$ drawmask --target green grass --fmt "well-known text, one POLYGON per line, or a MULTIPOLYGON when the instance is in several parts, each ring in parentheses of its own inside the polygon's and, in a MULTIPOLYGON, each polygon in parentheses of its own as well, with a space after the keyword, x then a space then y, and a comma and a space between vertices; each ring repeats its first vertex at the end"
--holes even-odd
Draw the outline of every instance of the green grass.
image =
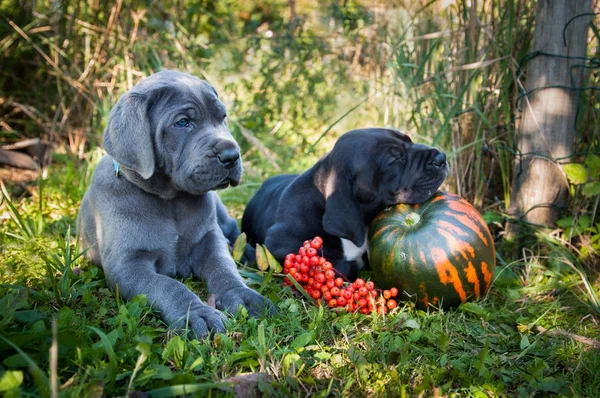
MULTIPOLYGON (((88 171, 85 167, 78 169, 70 159, 52 166, 44 184, 42 207, 36 188, 31 197, 12 200, 23 224, 42 218, 41 227, 21 238, 22 227, 12 218, 0 225, 3 234, 0 285, 0 390, 7 396, 43 396, 51 394, 53 382, 61 396, 122 395, 132 391, 147 391, 152 396, 173 396, 185 392, 203 395, 226 394, 227 378, 241 374, 260 372, 272 378, 256 386, 272 396, 417 396, 455 395, 460 396, 600 396, 599 351, 573 335, 598 339, 598 316, 589 305, 578 274, 564 267, 546 267, 541 259, 530 257, 528 261, 499 266, 490 294, 483 301, 447 311, 420 311, 407 304, 384 317, 348 314, 314 306, 281 287, 281 277, 247 268, 242 270, 252 287, 271 298, 280 310, 272 319, 250 318, 242 311, 230 318, 228 332, 203 341, 185 339, 169 331, 141 296, 125 303, 106 287, 102 271, 80 257, 74 234, 74 221, 88 171), (65 189, 65 176, 70 176, 71 189, 65 189), (57 342, 56 355, 51 354, 52 343, 57 342)), ((251 195, 257 184, 248 181, 233 194, 223 191, 224 200, 234 209, 251 195)), ((203 283, 186 280, 188 286, 206 300, 203 283)), ((598 290, 598 282, 592 278, 593 287, 598 290)))
MULTIPOLYGON (((515 243, 503 239, 509 204, 519 99, 533 29, 534 4, 526 0, 495 0, 440 2, 384 2, 375 7, 367 1, 291 2, 276 0, 250 2, 182 0, 171 5, 132 0, 105 7, 103 2, 83 0, 59 3, 40 0, 31 9, 14 0, 0 2, 0 37, 1 75, 0 117, 2 141, 10 142, 29 137, 41 137, 56 145, 51 164, 23 195, 9 185, 3 189, 0 210, 0 396, 122 396, 133 391, 147 391, 152 396, 225 395, 233 377, 246 373, 265 375, 256 387, 270 396, 600 396, 600 362, 597 345, 600 313, 597 249, 600 226, 594 219, 598 202, 583 190, 599 182, 587 152, 598 152, 599 91, 582 91, 577 123, 580 154, 573 161, 590 170, 589 181, 573 182, 571 204, 555 232, 524 235, 515 243), (76 241, 75 221, 79 205, 100 155, 101 132, 116 98, 139 79, 164 67, 185 70, 214 82, 231 116, 230 129, 242 148, 246 171, 242 185, 220 192, 231 214, 239 220, 248 200, 268 175, 305 170, 332 146, 335 138, 349 129, 375 125, 399 128, 410 134, 415 142, 435 144, 447 152, 453 168, 444 188, 460 194, 483 212, 497 239, 499 267, 487 299, 449 311, 419 311, 406 304, 384 318, 340 313, 309 304, 281 287, 281 277, 247 268, 241 271, 254 288, 271 298, 281 310, 271 319, 254 319, 241 312, 230 318, 228 333, 206 341, 186 340, 169 330, 141 296, 127 303, 107 288, 102 271, 88 263, 76 241)), ((204 284, 189 280, 184 282, 206 300, 204 284)), ((598 86, 598 75, 590 68, 586 78, 590 87, 598 86)), ((593 23, 589 59, 600 38, 593 23)))

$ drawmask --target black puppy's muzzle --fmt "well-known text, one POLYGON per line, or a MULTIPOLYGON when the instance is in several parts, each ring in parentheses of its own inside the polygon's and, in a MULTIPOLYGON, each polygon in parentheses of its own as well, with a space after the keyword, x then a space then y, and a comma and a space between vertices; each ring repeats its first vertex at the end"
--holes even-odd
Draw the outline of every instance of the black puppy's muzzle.
POLYGON ((434 171, 440 170, 442 171, 446 170, 449 166, 447 162, 445 153, 440 151, 436 149, 432 149, 433 153, 430 154, 429 159, 426 164, 426 169, 434 171))
POLYGON ((240 154, 239 147, 233 141, 223 140, 218 143, 213 149, 214 152, 222 166, 227 169, 231 169, 236 166, 237 163, 240 158, 240 154))

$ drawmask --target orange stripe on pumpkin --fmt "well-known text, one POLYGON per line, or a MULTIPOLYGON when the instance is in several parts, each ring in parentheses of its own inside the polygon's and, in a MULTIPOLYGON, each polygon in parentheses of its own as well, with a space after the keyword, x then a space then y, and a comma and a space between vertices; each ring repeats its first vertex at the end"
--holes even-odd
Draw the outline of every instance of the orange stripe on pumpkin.
POLYGON ((442 249, 438 248, 433 248, 431 252, 433 261, 441 283, 446 284, 444 285, 451 283, 459 296, 463 303, 466 299, 466 294, 463 288, 457 269, 451 263, 442 249))
POLYGON ((473 247, 469 243, 462 241, 458 240, 455 236, 448 232, 440 228, 437 229, 439 234, 445 237, 449 245, 449 248, 451 252, 456 250, 462 255, 465 260, 469 260, 468 254, 470 254, 471 258, 475 258, 475 251, 473 247))
POLYGON ((481 294, 480 288, 480 284, 475 267, 473 266, 472 262, 468 261, 468 266, 464 270, 466 274, 468 282, 472 283, 474 286, 475 294, 476 298, 479 298, 481 294))
POLYGON ((447 211, 443 214, 453 217, 476 233, 482 241, 486 247, 489 245, 488 240, 485 236, 483 232, 477 224, 470 219, 471 218, 464 214, 458 214, 447 211))
POLYGON ((435 197, 430 201, 430 203, 434 203, 439 201, 442 200, 446 199, 444 195, 440 195, 435 197))
POLYGON ((389 229, 394 227, 394 225, 393 225, 389 224, 391 225, 386 225, 384 226, 376 232, 375 233, 370 239, 372 240, 377 238, 380 234, 382 234, 389 229))
POLYGON ((481 272, 483 273, 485 282, 486 282, 486 292, 489 288, 492 280, 493 275, 490 271, 488 264, 484 261, 482 261, 481 264, 481 272))
POLYGON ((468 234, 464 230, 457 226, 449 222, 442 220, 436 221, 439 226, 445 229, 450 231, 455 234, 462 236, 468 236, 468 234))

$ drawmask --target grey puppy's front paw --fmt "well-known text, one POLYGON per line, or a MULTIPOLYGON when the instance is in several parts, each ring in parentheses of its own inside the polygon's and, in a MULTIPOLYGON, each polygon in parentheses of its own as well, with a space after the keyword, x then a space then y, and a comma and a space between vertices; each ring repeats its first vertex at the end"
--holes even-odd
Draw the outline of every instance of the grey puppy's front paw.
POLYGON ((220 311, 202 303, 192 304, 189 310, 185 315, 181 317, 171 324, 172 327, 183 330, 186 329, 189 331, 189 338, 195 338, 202 339, 206 337, 211 333, 226 333, 225 322, 224 324, 225 315, 220 311))
POLYGON ((251 316, 255 316, 262 315, 265 311, 269 315, 275 314, 276 310, 272 302, 255 291, 245 286, 241 286, 229 290, 216 297, 216 305, 218 309, 231 313, 235 313, 238 309, 241 306, 245 307, 251 316))

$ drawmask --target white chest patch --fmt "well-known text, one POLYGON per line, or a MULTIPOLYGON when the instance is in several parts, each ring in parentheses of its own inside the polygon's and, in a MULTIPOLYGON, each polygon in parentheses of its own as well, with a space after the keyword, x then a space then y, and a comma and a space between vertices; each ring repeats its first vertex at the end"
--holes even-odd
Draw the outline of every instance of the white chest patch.
POLYGON ((355 261, 362 270, 363 265, 364 267, 363 254, 368 250, 367 236, 365 236, 364 244, 360 247, 356 246, 352 241, 346 239, 340 238, 344 255, 344 259, 347 261, 355 261))

